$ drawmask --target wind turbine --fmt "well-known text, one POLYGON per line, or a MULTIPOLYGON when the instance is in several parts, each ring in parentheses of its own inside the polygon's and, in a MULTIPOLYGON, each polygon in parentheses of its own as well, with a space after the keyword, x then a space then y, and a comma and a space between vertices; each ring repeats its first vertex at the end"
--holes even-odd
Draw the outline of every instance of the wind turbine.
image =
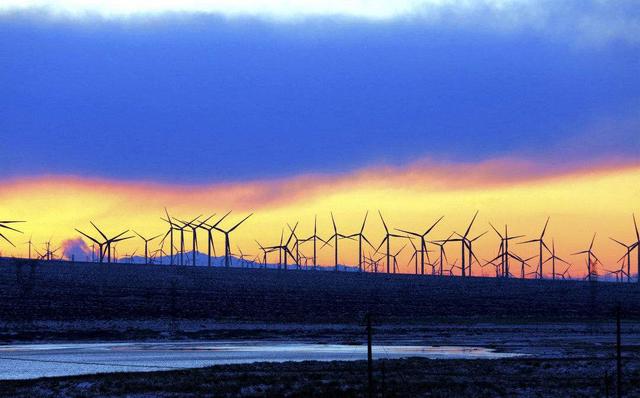
POLYGON ((225 240, 225 258, 224 262, 226 267, 230 267, 231 263, 231 258, 230 239, 229 235, 250 217, 251 217, 253 213, 249 213, 246 217, 229 229, 225 230, 217 226, 213 228, 224 234, 225 240))
MULTIPOLYGON (((23 232, 19 230, 8 225, 7 224, 23 223, 25 221, 10 221, 6 220, 4 221, 0 221, 0 232, 1 230, 5 229, 23 234, 23 232)), ((10 244, 11 246, 15 247, 15 245, 1 232, 0 233, 0 238, 1 238, 10 244)))
POLYGON ((27 241, 23 243, 28 245, 28 259, 31 259, 32 257, 32 234, 27 241))
POLYGON ((539 258, 538 265, 539 279, 542 279, 544 276, 543 269, 543 265, 545 262, 543 258, 543 247, 548 251, 550 251, 548 247, 544 241, 544 237, 550 218, 548 217, 544 225, 543 229, 539 238, 521 242, 521 244, 535 243, 537 242, 539 246, 539 252, 538 254, 539 258))
MULTIPOLYGON (((290 243, 294 232, 297 227, 297 223, 285 244, 283 244, 284 230, 282 230, 279 245, 270 246, 263 249, 274 250, 278 250, 279 258, 278 265, 278 269, 281 269, 282 264, 283 254, 284 252, 284 270, 286 271, 288 268, 288 254, 293 258, 295 257, 289 248, 290 243)), ((266 259, 266 252, 265 257, 266 259)))
POLYGON ((338 271, 338 239, 353 239, 348 236, 338 233, 336 223, 332 211, 330 214, 334 230, 334 234, 330 237, 326 241, 321 248, 321 249, 325 246, 329 244, 328 241, 334 240, 334 253, 335 271, 338 271))
POLYGON ((174 257, 174 235, 173 231, 178 230, 177 225, 173 223, 172 219, 168 212, 167 207, 164 208, 166 216, 166 219, 161 217, 161 219, 169 224, 169 229, 165 235, 162 240, 161 245, 163 245, 166 238, 169 237, 170 239, 170 261, 169 265, 173 265, 174 257))
POLYGON ((451 233, 448 238, 447 238, 443 240, 431 241, 429 242, 435 244, 440 247, 439 248, 440 255, 439 256, 439 275, 443 277, 443 261, 446 259, 448 263, 448 260, 446 256, 445 247, 446 243, 451 242, 451 238, 454 234, 455 233, 451 233))
MULTIPOLYGON (((521 257, 516 255, 512 253, 508 253, 511 258, 515 259, 515 260, 520 262, 521 268, 521 274, 520 272, 521 279, 525 279, 525 266, 529 266, 528 261, 536 257, 535 255, 527 258, 526 259, 522 259, 521 257)), ((509 274, 507 274, 508 278, 509 274)))
POLYGON ((51 248, 51 238, 49 241, 45 242, 45 247, 46 251, 45 253, 46 259, 47 261, 51 261, 55 259, 55 253, 61 248, 59 247, 53 250, 51 248))
MULTIPOLYGON (((466 255, 465 248, 467 247, 468 239, 467 237, 478 214, 478 211, 476 211, 463 236, 457 233, 455 234, 461 237, 458 239, 449 239, 449 241, 461 241, 461 276, 464 277, 466 276, 467 267, 466 264, 466 255)), ((472 253, 470 249, 470 251, 469 258, 471 262, 472 253)), ((469 275, 471 274, 469 271, 469 275)))
MULTIPOLYGON (((398 231, 420 238, 421 246, 420 254, 421 274, 424 275, 425 258, 425 254, 427 251, 426 241, 426 237, 435 227, 443 218, 445 216, 442 216, 432 224, 423 234, 419 234, 419 233, 401 229, 395 229, 398 231)), ((417 270, 416 273, 417 275, 417 270)))
POLYGON ((392 254, 391 256, 393 260, 393 272, 394 274, 397 273, 398 267, 399 269, 397 258, 398 255, 405 249, 406 245, 405 243, 395 254, 392 254))
POLYGON ((454 268, 461 268, 457 266, 457 259, 456 259, 451 266, 448 271, 450 277, 453 277, 454 275, 454 271, 453 273, 454 268))
MULTIPOLYGON (((561 276, 562 280, 564 280, 568 277, 566 276, 571 266, 570 264, 565 270, 565 271, 559 274, 561 276)), ((569 274, 568 278, 571 279, 571 277, 569 274)))
POLYGON ((359 271, 362 272, 363 270, 363 241, 369 244, 370 248, 374 248, 370 241, 366 237, 363 232, 364 232, 366 221, 367 221, 368 211, 365 214, 364 219, 359 232, 351 235, 347 236, 347 238, 353 238, 358 237, 358 261, 359 271))
POLYGON ((543 263, 543 264, 549 261, 553 262, 552 263, 552 279, 556 279, 556 260, 557 260, 564 263, 568 265, 570 265, 568 262, 557 256, 556 257, 555 250, 555 246, 553 238, 552 240, 552 248, 550 254, 551 252, 551 257, 547 258, 543 263))
POLYGON ((299 247, 300 241, 295 231, 299 222, 296 222, 295 226, 293 229, 290 224, 287 223, 287 227, 288 227, 291 233, 290 238, 294 240, 293 244, 295 249, 295 254, 294 259, 296 266, 297 269, 300 269, 300 254, 299 247))
POLYGON ((148 258, 148 243, 156 239, 161 236, 163 235, 161 234, 157 235, 150 238, 146 238, 134 230, 133 232, 144 241, 144 250, 145 264, 149 264, 148 258))
POLYGON ((606 273, 609 274, 615 275, 616 281, 617 282, 623 282, 624 280, 624 275, 626 275, 626 273, 624 270, 625 265, 623 261, 620 268, 620 269, 615 270, 611 270, 605 269, 606 273))
POLYGON ((384 227, 385 231, 385 236, 378 247, 376 249, 376 254, 382 246, 382 245, 386 243, 386 261, 387 273, 390 273, 391 263, 391 251, 390 247, 391 243, 391 238, 394 237, 401 238, 405 238, 405 236, 390 233, 385 221, 380 211, 378 210, 379 215, 384 227))
POLYGON ((167 255, 167 253, 163 250, 163 246, 160 246, 159 248, 151 252, 150 259, 150 264, 155 264, 156 262, 156 258, 159 258, 159 264, 162 265, 162 257, 167 255))
POLYGON ((319 240, 325 244, 326 245, 329 243, 317 235, 317 216, 315 216, 314 219, 314 226, 313 235, 310 236, 306 238, 300 239, 300 243, 304 243, 310 241, 314 242, 313 243, 313 270, 317 269, 317 240, 319 240))
MULTIPOLYGON (((504 237, 490 222, 489 224, 499 237, 501 241, 499 248, 499 255, 493 260, 501 259, 501 271, 503 278, 504 276, 508 277, 510 273, 509 268, 509 258, 511 254, 509 251, 509 241, 515 239, 523 237, 524 235, 509 236, 508 231, 508 227, 505 223, 504 233, 504 237)), ((521 261, 520 257, 518 257, 518 261, 521 261)))
POLYGON ((99 263, 103 263, 104 257, 104 246, 106 242, 101 242, 99 241, 95 238, 91 236, 76 228, 75 229, 76 231, 87 238, 93 242, 98 246, 99 250, 99 254, 98 259, 99 263))
POLYGON ((473 251, 472 244, 477 240, 486 234, 489 231, 486 231, 471 239, 466 239, 468 251, 468 261, 469 261, 467 266, 468 268, 468 276, 471 277, 472 275, 472 269, 473 259, 475 259, 480 265, 480 260, 478 259, 473 251))
POLYGON ((266 268, 267 264, 267 254, 279 249, 269 249, 264 247, 256 240, 255 242, 258 244, 259 248, 263 253, 263 268, 266 268))
POLYGON ((131 254, 127 254, 123 255, 122 259, 126 262, 127 257, 129 260, 129 264, 132 264, 133 262, 133 257, 134 257, 137 250, 134 250, 131 254))
POLYGON ((627 263, 627 270, 626 274, 629 282, 631 281, 630 273, 631 261, 631 252, 634 248, 634 244, 627 245, 615 239, 610 237, 611 240, 617 243, 622 246, 626 249, 626 253, 623 255, 619 261, 622 260, 626 259, 627 263))
POLYGON ((208 241, 207 248, 208 266, 211 267, 211 254, 212 250, 215 257, 216 255, 213 234, 213 230, 232 212, 229 211, 221 218, 218 221, 211 225, 204 223, 199 227, 207 232, 208 236, 207 241, 208 241))
POLYGON ((192 265, 196 267, 196 256, 198 249, 197 230, 216 214, 215 213, 201 221, 199 220, 200 216, 190 221, 185 223, 185 221, 177 220, 182 223, 187 227, 191 229, 192 235, 192 265))
POLYGON ((244 266, 248 264, 248 261, 246 259, 253 256, 252 254, 247 254, 243 253, 243 252, 239 246, 237 246, 237 249, 239 253, 238 257, 240 261, 243 268, 244 268, 244 266))
MULTIPOLYGON (((111 263, 111 245, 114 243, 133 238, 133 236, 121 237, 125 234, 130 230, 126 230, 115 236, 111 238, 109 238, 90 220, 91 225, 95 228, 104 239, 104 243, 106 247, 104 249, 107 253, 107 263, 111 263)), ((104 253, 103 256, 104 258, 104 253)))
POLYGON ((310 258, 303 254, 301 254, 300 257, 303 261, 304 259, 304 265, 303 269, 308 270, 308 265, 310 258))
POLYGON ((180 265, 183 266, 184 264, 185 243, 184 236, 184 230, 188 227, 190 227, 190 223, 198 219, 202 216, 200 215, 189 222, 185 222, 178 219, 174 217, 173 219, 183 224, 184 225, 180 226, 171 222, 172 228, 180 232, 180 249, 179 247, 180 255, 180 265))
POLYGON ((600 261, 597 257, 592 251, 596 235, 594 232, 594 234, 591 243, 588 249, 574 253, 571 255, 587 254, 587 260, 586 258, 588 274, 587 278, 590 282, 592 279, 592 277, 595 273, 595 277, 597 277, 597 271, 592 269, 592 258, 596 260, 596 261, 593 265, 596 265, 600 261))
POLYGON ((495 261, 501 257, 499 256, 491 260, 485 261, 485 263, 480 265, 481 268, 483 268, 488 265, 491 264, 495 269, 495 274, 496 278, 497 278, 501 277, 501 273, 500 268, 501 268, 501 264, 496 264, 495 261))
POLYGON ((369 253, 369 257, 365 256, 365 262, 366 260, 369 264, 371 272, 376 273, 378 272, 378 266, 380 262, 384 257, 384 255, 378 258, 379 259, 374 259, 370 251, 369 253))
POLYGON ((184 265, 184 255, 185 249, 184 230, 192 225, 191 223, 199 219, 201 215, 188 222, 183 221, 174 217, 169 216, 168 212, 165 207, 165 212, 167 216, 166 219, 161 217, 161 219, 169 224, 169 229, 163 238, 161 244, 163 244, 168 235, 170 238, 170 247, 171 259, 170 264, 174 264, 173 263, 174 254, 173 256, 174 248, 173 231, 180 231, 180 246, 178 249, 180 257, 179 258, 179 265, 184 265), (182 224, 181 226, 174 222, 174 220, 182 224))

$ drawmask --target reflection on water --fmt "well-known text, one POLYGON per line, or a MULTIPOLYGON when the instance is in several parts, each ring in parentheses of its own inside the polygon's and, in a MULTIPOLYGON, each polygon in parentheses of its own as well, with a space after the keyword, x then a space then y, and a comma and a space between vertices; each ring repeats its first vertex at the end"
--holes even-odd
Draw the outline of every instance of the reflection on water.
MULTIPOLYGON (((266 361, 274 362, 312 360, 328 361, 335 360, 366 360, 367 346, 361 345, 321 344, 267 342, 263 341, 199 342, 101 343, 25 344, 0 346, 0 379, 24 379, 48 376, 57 376, 112 372, 147 371, 192 368, 223 364, 233 364, 266 361)), ((374 358, 424 357, 434 359, 469 359, 482 358, 486 359, 511 357, 518 354, 498 353, 490 349, 479 347, 446 346, 384 345, 373 346, 374 358)))

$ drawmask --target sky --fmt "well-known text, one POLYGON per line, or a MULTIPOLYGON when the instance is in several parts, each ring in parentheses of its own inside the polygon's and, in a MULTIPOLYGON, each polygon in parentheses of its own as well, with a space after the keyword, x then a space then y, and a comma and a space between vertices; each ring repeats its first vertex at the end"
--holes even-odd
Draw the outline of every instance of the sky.
MULTIPOLYGON (((419 0, 297 1, 246 0, 242 1, 150 1, 4 0, 0 8, 0 214, 5 218, 21 217, 30 221, 22 229, 42 240, 53 233, 59 241, 77 236, 72 229, 93 219, 108 225, 157 231, 164 205, 187 216, 233 209, 240 213, 257 212, 245 231, 238 231, 238 241, 249 247, 253 237, 276 240, 284 224, 305 217, 307 228, 313 214, 341 213, 346 228, 355 229, 365 211, 384 210, 401 228, 418 227, 443 214, 453 219, 441 232, 447 235, 479 209, 482 223, 520 223, 520 229, 532 231, 550 215, 557 221, 557 238, 566 245, 565 253, 582 247, 596 229, 629 240, 632 232, 631 213, 639 213, 640 188, 633 181, 640 171, 640 12, 634 1, 419 0)), ((616 262, 619 252, 604 235, 600 244, 610 262, 616 262)), ((0 244, 0 251, 22 253, 24 246, 14 249, 0 244)), ((380 234, 380 224, 371 222, 372 234, 380 234)), ((486 237, 487 257, 495 242, 486 237)))

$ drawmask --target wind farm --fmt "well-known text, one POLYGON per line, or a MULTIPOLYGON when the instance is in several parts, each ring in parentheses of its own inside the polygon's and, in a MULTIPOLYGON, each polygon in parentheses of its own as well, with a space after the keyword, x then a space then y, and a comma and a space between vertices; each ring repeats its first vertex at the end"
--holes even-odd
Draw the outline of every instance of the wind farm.
POLYGON ((180 0, 147 1, 3 0, 0 4, 0 286, 0 397, 505 397, 640 397, 640 75, 638 71, 640 10, 634 1, 434 0, 283 1, 279 0, 180 0))
MULTIPOLYGON (((115 243, 127 241, 137 236, 140 240, 129 245, 128 249, 143 253, 139 256, 128 256, 129 263, 155 264, 164 260, 167 265, 188 266, 219 266, 230 267, 241 264, 250 268, 271 268, 291 270, 326 270, 356 272, 372 272, 365 267, 365 260, 381 255, 385 261, 385 268, 373 272, 389 274, 404 273, 419 276, 446 276, 442 271, 457 261, 459 272, 449 276, 490 278, 494 277, 509 278, 516 277, 510 268, 509 260, 520 261, 522 268, 535 258, 536 266, 532 273, 520 274, 520 279, 554 279, 558 275, 555 261, 574 268, 574 280, 611 282, 611 272, 603 271, 620 263, 625 278, 616 278, 615 282, 639 283, 640 252, 638 242, 625 243, 613 238, 609 239, 621 247, 617 254, 621 256, 613 264, 603 264, 595 254, 597 234, 594 234, 587 249, 574 252, 564 251, 572 256, 586 255, 584 275, 580 275, 580 259, 572 263, 558 256, 556 241, 553 237, 550 248, 544 238, 551 217, 546 218, 541 234, 531 239, 525 235, 510 235, 506 224, 502 233, 490 222, 486 223, 499 237, 498 254, 491 260, 480 260, 473 251, 473 243, 483 237, 487 231, 474 236, 470 234, 480 211, 475 212, 463 235, 445 227, 445 216, 440 216, 422 233, 388 225, 380 211, 378 231, 380 242, 377 246, 371 243, 366 233, 368 210, 357 232, 347 235, 339 232, 333 212, 329 214, 333 235, 318 236, 318 216, 314 215, 312 235, 301 239, 296 232, 302 222, 297 221, 282 228, 279 240, 262 244, 253 238, 254 245, 244 248, 252 252, 262 251, 264 256, 252 256, 249 261, 238 244, 236 256, 231 252, 231 234, 255 214, 251 213, 229 223, 227 230, 219 226, 232 215, 230 211, 217 218, 214 213, 208 217, 198 216, 187 221, 170 215, 166 207, 161 218, 168 226, 166 231, 159 230, 147 238, 130 228, 109 237, 92 221, 88 221, 99 237, 92 236, 75 227, 76 239, 84 239, 85 247, 94 247, 83 259, 76 259, 64 254, 54 256, 59 249, 51 249, 51 239, 44 243, 44 255, 37 251, 40 260, 73 261, 112 262, 119 261, 114 252, 115 243), (340 240, 357 242, 356 255, 351 264, 339 250, 340 240), (406 252, 408 268, 399 268, 398 257, 408 244, 412 244, 413 252, 406 252), (446 254, 445 246, 448 242, 460 244, 460 254, 446 254), (332 264, 319 264, 318 257, 322 252, 331 253, 332 264), (497 276, 485 273, 484 267, 490 264, 498 268, 497 276), (267 262, 266 254, 278 251, 278 261, 267 262), (224 246, 222 257, 216 257, 216 242, 224 246), (301 267, 301 258, 311 259, 313 267, 301 267), (150 256, 150 253, 164 253, 167 244, 170 248, 168 256, 150 256), (207 248, 206 254, 199 251, 201 240, 205 240, 207 248), (199 228, 208 232, 206 237, 197 237, 199 228), (525 251, 525 246, 535 244, 535 252, 525 251), (191 250, 187 251, 186 238, 191 238, 191 250), (543 265, 551 264, 551 269, 545 272, 543 265), (438 254, 432 261, 430 252, 438 254), (432 245, 435 250, 429 250, 428 245, 432 245), (430 233, 432 240, 426 239, 430 233), (471 267, 475 263, 481 267, 471 267)), ((5 245, 17 248, 10 238, 11 234, 24 234, 13 226, 20 222, 25 229, 30 224, 23 221, 1 221, 0 226, 4 231, 2 235, 5 245)), ((636 239, 639 233, 635 214, 631 214, 629 225, 636 239)), ((31 259, 32 239, 24 243, 30 257, 11 257, 17 260, 31 259)))
MULTIPOLYGON (((151 338, 157 348, 171 353, 173 341, 196 342, 201 345, 230 339, 244 345, 248 335, 268 350, 279 350, 282 332, 288 339, 322 341, 340 345, 342 340, 360 339, 361 319, 369 313, 375 316, 377 340, 402 341, 417 339, 430 346, 449 345, 482 346, 493 340, 519 341, 518 345, 492 343, 500 351, 527 359, 488 359, 495 375, 532 364, 528 361, 577 361, 566 352, 577 350, 588 355, 599 355, 598 343, 587 350, 574 345, 574 339, 588 338, 605 345, 609 335, 606 326, 613 308, 624 310, 626 327, 635 330, 640 314, 634 304, 640 299, 640 281, 624 272, 631 257, 637 256, 637 246, 621 245, 622 267, 611 271, 595 257, 597 239, 592 238, 589 248, 574 253, 592 258, 588 274, 569 273, 573 265, 558 255, 571 250, 561 250, 554 239, 547 245, 538 234, 532 237, 544 248, 542 264, 551 264, 550 274, 539 271, 539 258, 521 253, 531 240, 526 235, 511 235, 506 225, 503 233, 487 222, 499 239, 498 256, 488 262, 478 258, 469 244, 485 234, 471 235, 473 226, 482 227, 480 212, 475 213, 464 234, 455 234, 446 222, 446 216, 433 217, 425 231, 415 232, 390 224, 381 216, 378 233, 381 243, 375 247, 367 241, 376 234, 365 216, 354 235, 341 234, 333 214, 327 216, 334 235, 318 236, 318 216, 308 222, 313 234, 303 240, 297 237, 300 220, 281 229, 279 240, 237 249, 218 257, 199 252, 197 228, 226 221, 230 228, 210 229, 215 236, 201 236, 202 240, 227 246, 231 232, 251 228, 251 219, 259 220, 260 215, 225 213, 219 217, 166 217, 166 231, 160 230, 148 238, 135 232, 136 240, 123 227, 114 235, 89 222, 100 237, 76 231, 97 249, 86 260, 55 255, 48 241, 46 255, 35 258, 0 257, 1 314, 0 337, 3 341, 66 340, 106 344, 115 339, 144 344, 151 338), (366 244, 351 243, 363 252, 350 263, 330 244, 340 238, 340 243, 359 238, 366 244), (300 259, 312 259, 325 249, 334 262, 309 264, 300 259), (133 249, 118 257, 112 252, 114 243, 128 241, 133 249), (461 244, 461 257, 445 251, 446 244, 461 244), (322 249, 301 243, 315 240, 326 243, 322 249), (178 223, 187 226, 182 234, 170 235, 178 223), (170 256, 163 248, 168 245, 176 248, 170 256), (186 252, 188 238, 192 238, 192 252, 186 252), (485 274, 486 266, 495 267, 497 272, 485 274), (404 272, 401 268, 403 254, 408 260, 404 272), (398 245, 385 246, 391 236, 398 245), (583 324, 592 325, 587 329, 575 326, 583 324), (475 337, 465 334, 470 327, 475 337), (422 273, 423 252, 426 272, 422 273)), ((6 244, 28 231, 29 221, 14 229, 15 222, 4 222, 6 244)), ((431 359, 412 361, 388 357, 384 366, 430 367, 431 359)), ((255 372, 261 365, 235 365, 232 372, 255 372)), ((451 389, 450 376, 443 376, 436 383, 438 389, 451 389)), ((635 355, 626 354, 627 372, 634 372, 635 355)), ((110 383, 111 375, 86 376, 99 383, 110 383)), ((28 391, 23 383, 6 383, 5 388, 28 391)), ((154 389, 161 383, 152 376, 142 383, 154 389)), ((629 345, 637 344, 634 331, 623 336, 629 345)), ((603 384, 594 379, 584 385, 599 391, 603 384)), ((602 368, 585 365, 583 371, 590 375, 602 368)), ((372 348, 380 357, 391 348, 372 348)), ((302 367, 316 373, 313 361, 302 367)), ((476 362, 464 360, 458 365, 464 368, 476 362)), ((635 225, 631 216, 628 225, 635 235, 635 225)), ((92 357, 81 349, 73 355, 92 357)), ((82 365, 75 365, 74 372, 84 373, 82 365)), ((56 375, 53 367, 41 374, 56 375)), ((550 386, 538 385, 537 389, 545 391, 550 386)), ((570 383, 553 389, 569 389, 570 383)), ((484 375, 486 370, 475 370, 475 374, 484 375)), ((138 380, 133 374, 124 380, 138 380)), ((165 209, 158 214, 174 214, 165 209)), ((57 358, 66 358, 62 350, 57 358)), ((632 391, 632 383, 623 386, 632 391)))

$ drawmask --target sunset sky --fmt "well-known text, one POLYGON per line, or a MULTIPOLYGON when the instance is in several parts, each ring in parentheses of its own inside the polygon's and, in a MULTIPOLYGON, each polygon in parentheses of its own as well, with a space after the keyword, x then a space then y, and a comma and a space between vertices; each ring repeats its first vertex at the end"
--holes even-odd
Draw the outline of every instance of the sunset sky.
MULTIPOLYGON (((367 209, 370 213, 366 232, 373 243, 383 239, 378 209, 392 227, 421 231, 444 215, 432 238, 445 238, 454 230, 462 233, 476 209, 480 212, 472 236, 490 229, 488 221, 532 238, 550 216, 548 239, 554 238, 561 257, 574 263, 571 275, 585 274, 584 257, 569 255, 586 247, 597 230, 595 251, 609 270, 625 252, 607 237, 630 242, 634 237, 632 213, 640 214, 640 9, 635 1, 420 0, 294 1, 244 0, 85 1, 69 0, 4 0, 0 10, 0 219, 24 219, 23 235, 9 233, 17 248, 0 241, 2 254, 25 255, 28 236, 39 246, 50 237, 56 245, 78 236, 74 228, 89 229, 91 219, 113 234, 129 228, 149 234, 162 233, 164 206, 181 219, 233 210, 229 224, 251 212, 256 214, 231 237, 246 252, 257 254, 254 239, 274 245, 286 223, 300 222, 301 235, 309 235, 316 213, 322 235, 332 234, 329 212, 334 211, 340 232, 355 233, 367 209)), ((499 243, 493 230, 476 243, 479 258, 495 257, 499 243)), ((345 242, 341 263, 354 264, 357 252, 355 244, 345 242)), ((121 253, 141 249, 139 239, 122 244, 121 253)), ((534 246, 514 246, 521 256, 534 255, 534 246)), ((322 263, 332 265, 331 248, 321 252, 322 263)), ((400 263, 406 273, 412 270, 406 254, 400 263)), ((450 259, 455 260, 460 248, 451 244, 450 259)), ((406 243, 397 238, 393 245, 396 250, 406 243)))

